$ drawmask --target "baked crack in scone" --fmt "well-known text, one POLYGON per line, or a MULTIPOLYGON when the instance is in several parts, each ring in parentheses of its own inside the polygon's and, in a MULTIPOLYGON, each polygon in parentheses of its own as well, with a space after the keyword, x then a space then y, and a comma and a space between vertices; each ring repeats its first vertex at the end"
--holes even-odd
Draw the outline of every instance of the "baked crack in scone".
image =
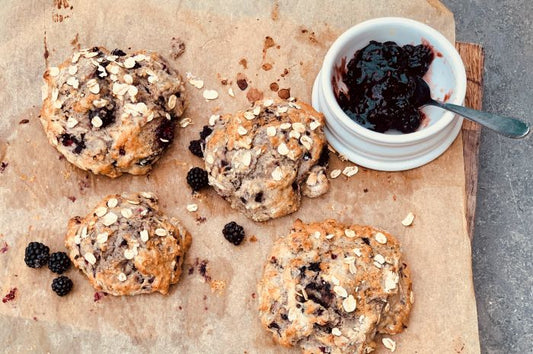
MULTIPOLYGON (((277 240, 266 263, 263 276, 258 286, 260 319, 263 325, 273 336, 276 341, 285 346, 300 346, 304 353, 368 353, 375 348, 374 338, 377 333, 386 335, 399 333, 406 327, 413 300, 410 275, 402 258, 398 241, 387 232, 368 226, 346 226, 334 220, 307 224, 297 219, 290 234, 277 240)), ((392 346, 392 339, 387 338, 383 341, 392 346)))
POLYGON ((324 116, 305 103, 267 99, 256 103, 248 110, 222 116, 214 122, 213 132, 206 138, 204 157, 206 168, 209 174, 209 184, 236 209, 255 221, 264 221, 286 215, 296 211, 300 207, 302 194, 311 198, 317 197, 327 192, 329 185, 326 173, 328 151, 323 129, 324 125, 324 116))
POLYGON ((101 46, 76 52, 58 67, 51 67, 44 72, 43 103, 40 119, 49 141, 70 162, 82 169, 115 178, 125 173, 138 175, 147 173, 165 150, 172 143, 177 118, 183 114, 185 107, 184 93, 185 89, 184 83, 178 73, 171 68, 165 60, 155 53, 144 51, 128 53, 116 49, 110 53, 101 46))
POLYGON ((168 218, 158 210, 157 198, 151 193, 142 192, 118 195, 109 195, 96 206, 94 210, 85 217, 75 217, 70 220, 65 241, 69 256, 75 266, 85 273, 96 290, 115 295, 133 295, 158 291, 163 294, 167 293, 170 285, 178 282, 185 254, 191 244, 191 236, 177 220, 168 218))

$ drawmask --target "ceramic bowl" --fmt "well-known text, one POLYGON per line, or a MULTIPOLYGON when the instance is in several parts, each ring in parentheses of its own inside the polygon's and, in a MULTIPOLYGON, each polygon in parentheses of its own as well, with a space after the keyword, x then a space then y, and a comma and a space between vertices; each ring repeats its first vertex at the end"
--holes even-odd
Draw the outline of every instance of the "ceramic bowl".
POLYGON ((384 171, 398 171, 416 168, 433 160, 443 153, 454 141, 461 129, 462 118, 440 108, 427 106, 422 109, 426 117, 420 128, 415 132, 406 134, 391 130, 385 133, 376 132, 362 126, 351 119, 340 107, 335 96, 333 84, 343 86, 340 75, 357 50, 362 49, 372 40, 381 42, 393 41, 400 45, 426 43, 434 49, 435 57, 424 79, 430 86, 432 97, 438 100, 461 105, 464 101, 466 90, 466 77, 464 65, 456 49, 441 33, 426 25, 416 21, 404 18, 387 17, 370 20, 356 25, 345 32, 332 44, 325 57, 320 71, 313 86, 312 103, 315 109, 326 116, 326 136, 332 147, 351 161, 367 168, 384 171))

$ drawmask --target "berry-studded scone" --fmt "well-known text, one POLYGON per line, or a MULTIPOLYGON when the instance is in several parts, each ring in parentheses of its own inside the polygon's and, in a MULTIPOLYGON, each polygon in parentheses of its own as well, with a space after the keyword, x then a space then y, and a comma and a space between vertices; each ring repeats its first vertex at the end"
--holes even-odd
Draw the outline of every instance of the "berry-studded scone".
MULTIPOLYGON (((368 353, 375 348, 374 338, 376 334, 388 335, 399 333, 406 327, 413 300, 410 275, 402 258, 398 241, 388 233, 368 226, 344 225, 334 220, 308 224, 297 220, 289 234, 277 240, 266 263, 263 276, 258 286, 260 319, 263 325, 273 336, 276 341, 285 346, 300 346, 304 353, 368 353)), ((390 350, 396 343, 388 336, 381 340, 390 350)))
POLYGON ((167 62, 156 53, 144 51, 129 53, 116 49, 110 52, 100 46, 76 52, 58 67, 49 67, 44 74, 43 103, 40 119, 49 141, 70 162, 82 169, 111 177, 117 177, 125 173, 138 175, 147 173, 173 140, 176 121, 184 112, 185 106, 184 94, 185 88, 184 83, 178 73, 169 66, 167 62))
POLYGON ((299 102, 268 99, 256 102, 249 110, 221 116, 214 122, 213 131, 206 139, 204 157, 206 168, 209 174, 209 184, 223 197, 231 203, 231 207, 240 211, 255 221, 264 221, 286 215, 296 211, 300 207, 302 194, 312 198, 320 196, 328 190, 329 184, 326 173, 328 150, 323 130, 324 118, 309 105, 299 102))
POLYGON ((84 217, 75 217, 70 220, 65 242, 70 258, 76 267, 85 273, 96 290, 115 295, 132 295, 155 292, 166 294, 170 285, 178 282, 185 254, 191 244, 191 236, 177 220, 168 218, 159 211, 156 197, 150 193, 144 192, 118 195, 109 195, 97 205, 93 211, 84 217))

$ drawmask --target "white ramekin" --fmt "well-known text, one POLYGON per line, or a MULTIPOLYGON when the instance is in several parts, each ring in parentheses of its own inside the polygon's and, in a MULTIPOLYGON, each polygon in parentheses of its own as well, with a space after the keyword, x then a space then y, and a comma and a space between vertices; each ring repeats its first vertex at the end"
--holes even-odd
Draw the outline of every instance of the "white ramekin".
POLYGON ((388 171, 398 171, 410 169, 426 164, 441 155, 452 143, 459 133, 462 123, 462 118, 440 108, 428 106, 422 109, 427 118, 424 126, 415 132, 407 134, 396 132, 378 133, 365 128, 352 120, 340 107, 334 94, 332 80, 338 80, 338 72, 335 68, 348 63, 356 51, 363 48, 372 40, 383 42, 393 41, 400 45, 428 43, 438 53, 424 78, 429 85, 434 99, 456 104, 463 104, 466 91, 466 76, 463 63, 456 49, 441 33, 426 25, 413 20, 402 18, 387 17, 366 21, 351 28, 342 34, 332 45, 325 56, 323 64, 313 86, 312 103, 315 109, 324 114, 327 122, 326 136, 332 147, 351 161, 362 166, 377 170, 388 171))

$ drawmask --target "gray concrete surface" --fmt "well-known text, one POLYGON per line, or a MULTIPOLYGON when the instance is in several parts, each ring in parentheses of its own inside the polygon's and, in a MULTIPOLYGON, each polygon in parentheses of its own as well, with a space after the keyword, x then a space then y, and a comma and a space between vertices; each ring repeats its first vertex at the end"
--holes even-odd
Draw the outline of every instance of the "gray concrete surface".
MULTIPOLYGON (((484 129, 481 138, 478 202, 475 234, 473 245, 473 266, 482 353, 533 353, 533 175, 533 137, 529 136, 526 140, 511 140, 484 129)), ((523 118, 533 124, 533 0, 443 0, 444 4, 455 13, 457 40, 480 43, 486 50, 484 97, 483 103, 485 110, 523 118)))

